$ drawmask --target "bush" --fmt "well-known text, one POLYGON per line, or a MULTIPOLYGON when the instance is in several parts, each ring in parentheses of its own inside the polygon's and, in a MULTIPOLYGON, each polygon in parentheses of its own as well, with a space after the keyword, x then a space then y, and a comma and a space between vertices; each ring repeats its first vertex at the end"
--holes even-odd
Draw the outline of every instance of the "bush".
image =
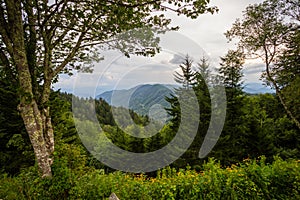
MULTIPOLYGON (((212 159, 203 165, 200 172, 189 169, 177 171, 168 167, 157 172, 157 178, 148 177, 143 174, 129 174, 118 172, 107 174, 102 170, 98 170, 82 166, 83 162, 79 165, 71 165, 66 162, 64 156, 61 155, 54 167, 54 175, 52 179, 40 179, 35 166, 23 172, 16 177, 12 178, 5 175, 1 175, 0 192, 0 198, 5 199, 107 199, 112 192, 116 193, 120 199, 166 199, 170 200, 175 199, 261 199, 300 199, 300 170, 299 161, 293 160, 283 160, 275 156, 273 164, 266 164, 264 156, 257 160, 244 160, 244 162, 226 168, 222 168, 219 163, 212 159)), ((76 149, 72 149, 68 154, 76 157, 76 149)), ((69 152, 64 148, 65 152, 69 152)))

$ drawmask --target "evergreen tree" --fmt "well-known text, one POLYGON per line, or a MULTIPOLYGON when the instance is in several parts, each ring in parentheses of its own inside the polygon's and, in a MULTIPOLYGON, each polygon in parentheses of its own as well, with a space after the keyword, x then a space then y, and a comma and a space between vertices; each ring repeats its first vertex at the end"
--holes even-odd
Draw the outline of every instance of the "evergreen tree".
POLYGON ((219 71, 221 75, 221 79, 225 87, 227 100, 227 106, 226 119, 224 127, 220 138, 213 154, 216 158, 221 160, 225 164, 229 164, 238 161, 247 156, 246 149, 244 149, 243 144, 245 140, 245 135, 247 131, 247 127, 244 126, 243 115, 243 101, 244 97, 242 89, 242 69, 244 62, 244 54, 238 51, 229 50, 227 54, 223 57, 221 57, 221 61, 219 71))
POLYGON ((289 35, 286 40, 287 40, 287 44, 286 48, 276 61, 275 65, 272 69, 275 74, 274 78, 278 84, 285 99, 286 104, 287 108, 291 111, 296 119, 300 122, 300 98, 294 98, 300 96, 300 26, 297 26, 293 34, 289 35))
POLYGON ((179 91, 184 90, 190 89, 194 86, 196 79, 196 74, 193 70, 192 64, 193 62, 190 57, 187 54, 182 64, 179 65, 181 72, 175 72, 174 75, 174 79, 177 83, 182 84, 180 88, 175 89, 175 95, 171 94, 170 97, 166 97, 166 101, 170 103, 170 108, 165 108, 168 113, 172 118, 171 120, 174 131, 176 131, 179 125, 181 119, 180 116, 180 106, 178 98, 181 92, 179 91))
MULTIPOLYGON (((213 76, 211 73, 210 66, 208 59, 206 57, 202 57, 200 60, 200 62, 198 64, 198 68, 196 74, 196 84, 194 85, 194 89, 198 99, 200 107, 201 116, 210 113, 210 96, 208 88, 209 87, 211 83, 211 78, 212 80, 213 76)), ((202 119, 206 119, 209 117, 207 116, 202 119)))
POLYGON ((210 85, 212 77, 209 61, 206 57, 203 56, 197 64, 197 70, 195 75, 196 81, 193 87, 194 90, 197 97, 197 99, 200 110, 199 126, 198 129, 197 134, 187 153, 191 154, 190 155, 189 164, 192 165, 198 165, 202 164, 203 160, 200 160, 198 156, 199 155, 199 151, 202 145, 204 138, 207 133, 207 132, 211 118, 211 101, 209 92, 208 88, 210 85))
POLYGON ((227 90, 227 97, 231 98, 238 95, 242 93, 242 79, 243 75, 242 71, 243 65, 245 61, 245 57, 243 53, 242 52, 238 50, 234 51, 235 50, 229 50, 225 56, 221 58, 221 64, 220 62, 221 67, 219 68, 219 72, 221 75, 223 82, 224 85, 227 90))
MULTIPOLYGON (((196 120, 194 115, 189 116, 191 120, 195 120, 199 123, 198 126, 198 130, 189 130, 192 131, 197 131, 197 134, 192 143, 188 149, 173 165, 177 167, 183 167, 188 164, 192 166, 200 165, 203 161, 198 158, 199 150, 201 147, 202 141, 206 134, 209 125, 211 113, 210 104, 210 97, 208 89, 208 85, 206 85, 210 83, 211 76, 211 72, 209 69, 210 66, 207 58, 203 57, 198 64, 197 72, 193 70, 193 63, 191 59, 187 56, 185 59, 184 63, 180 65, 181 71, 182 69, 182 74, 176 73, 175 76, 175 81, 182 84, 182 87, 175 91, 179 95, 181 90, 188 89, 193 90, 196 96, 198 104, 200 108, 200 118, 196 120)), ((171 108, 167 110, 172 117, 171 122, 172 122, 171 127, 174 134, 178 127, 180 122, 180 107, 177 96, 175 96, 166 99, 171 104, 171 108)))
POLYGON ((176 71, 174 75, 174 79, 177 83, 181 84, 184 89, 188 89, 192 87, 195 83, 196 75, 195 77, 196 73, 193 70, 193 69, 192 65, 193 61, 187 54, 186 56, 183 63, 179 65, 181 72, 180 73, 176 71))

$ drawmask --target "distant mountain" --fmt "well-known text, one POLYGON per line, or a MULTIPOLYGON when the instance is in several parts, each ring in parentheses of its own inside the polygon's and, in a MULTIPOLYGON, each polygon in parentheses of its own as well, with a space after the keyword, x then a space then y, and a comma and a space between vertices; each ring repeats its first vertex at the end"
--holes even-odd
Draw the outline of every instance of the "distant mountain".
MULTIPOLYGON (((154 119, 162 121, 168 118, 164 109, 164 108, 169 107, 169 103, 165 99, 165 97, 174 94, 174 88, 178 87, 176 85, 154 84, 146 84, 140 85, 129 89, 118 90, 114 90, 108 91, 96 96, 97 100, 101 98, 107 102, 111 105, 118 107, 122 107, 131 109, 137 113, 141 115, 147 115, 154 119)), ((244 85, 244 92, 250 94, 271 93, 275 91, 265 86, 260 83, 248 83, 244 85)))
POLYGON ((166 96, 170 97, 169 96, 174 93, 172 89, 176 86, 169 85, 157 84, 145 84, 141 85, 128 89, 108 91, 96 96, 97 99, 102 98, 111 105, 116 106, 120 106, 131 109, 139 114, 144 115, 150 115, 151 118, 159 119, 159 120, 167 118, 166 113, 164 110, 165 107, 169 107, 169 103, 165 99, 166 96))
POLYGON ((275 93, 275 91, 271 89, 268 87, 267 87, 261 83, 257 83, 253 82, 252 83, 248 83, 244 85, 244 87, 243 91, 249 94, 254 94, 271 93, 275 93))

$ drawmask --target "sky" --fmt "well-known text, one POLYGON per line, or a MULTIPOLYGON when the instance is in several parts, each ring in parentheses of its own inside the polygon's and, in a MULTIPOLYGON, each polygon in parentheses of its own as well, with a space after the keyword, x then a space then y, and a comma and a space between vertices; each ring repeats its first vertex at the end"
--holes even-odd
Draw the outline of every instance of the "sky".
MULTIPOLYGON (((195 64, 204 56, 208 58, 212 69, 219 68, 220 56, 224 56, 229 49, 234 49, 234 43, 229 43, 223 33, 229 30, 236 19, 242 17, 242 12, 248 5, 261 2, 258 0, 211 0, 210 5, 215 5, 219 8, 219 12, 214 14, 204 14, 200 16, 195 20, 189 19, 184 16, 178 16, 173 13, 166 13, 172 20, 172 24, 180 27, 179 31, 167 33, 164 35, 160 35, 160 45, 162 49, 160 53, 152 57, 133 56, 129 59, 125 57, 120 53, 115 51, 108 51, 102 52, 104 60, 95 64, 94 73, 77 73, 70 77, 66 75, 61 75, 58 83, 54 84, 52 88, 71 93, 79 96, 88 97, 94 97, 105 91, 116 89, 127 89, 142 84, 156 83, 169 84, 174 84, 174 72, 179 70, 179 66, 187 53, 193 60, 195 64)), ((258 60, 247 60, 243 70, 244 74, 243 80, 245 84, 257 83, 261 83, 260 76, 264 68, 263 64, 258 60)))

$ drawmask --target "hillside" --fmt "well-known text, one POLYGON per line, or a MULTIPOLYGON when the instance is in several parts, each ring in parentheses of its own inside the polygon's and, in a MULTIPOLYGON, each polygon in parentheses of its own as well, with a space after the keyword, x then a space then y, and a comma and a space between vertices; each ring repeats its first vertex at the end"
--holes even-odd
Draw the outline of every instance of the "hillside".
POLYGON ((163 108, 170 106, 164 97, 169 96, 174 93, 171 85, 153 84, 155 85, 148 84, 140 85, 129 89, 108 91, 96 96, 97 100, 101 98, 106 101, 111 105, 116 106, 121 106, 127 108, 129 108, 142 115, 149 115, 149 113, 157 118, 165 117, 163 112, 163 108))

